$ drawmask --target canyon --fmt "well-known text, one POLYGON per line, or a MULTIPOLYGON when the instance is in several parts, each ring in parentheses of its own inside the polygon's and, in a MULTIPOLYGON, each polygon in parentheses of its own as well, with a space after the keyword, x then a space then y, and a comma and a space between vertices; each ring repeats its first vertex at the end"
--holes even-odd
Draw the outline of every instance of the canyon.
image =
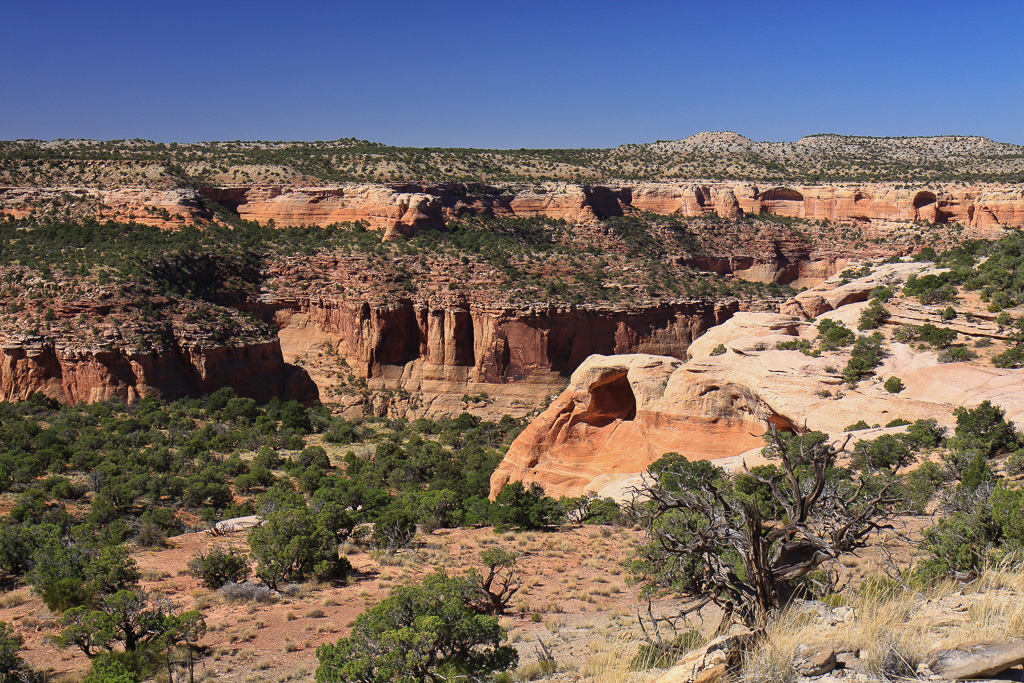
MULTIPOLYGON (((648 183, 614 187, 542 183, 514 192, 492 187, 451 184, 355 184, 332 187, 254 186, 119 190, 22 188, 0 189, 0 208, 16 218, 57 206, 95 218, 129 220, 171 229, 208 222, 220 213, 277 228, 357 222, 396 246, 393 254, 371 268, 367 252, 283 258, 269 268, 269 283, 256 298, 234 306, 280 330, 265 350, 242 345, 198 348, 179 342, 158 353, 66 351, 66 340, 17 341, 18 327, 8 330, 0 395, 16 399, 37 390, 66 401, 204 394, 221 384, 241 386, 240 393, 264 399, 271 394, 304 400, 338 400, 351 417, 366 411, 392 416, 443 415, 473 407, 488 416, 524 415, 563 389, 571 373, 591 354, 645 353, 685 360, 691 342, 740 311, 773 310, 815 316, 821 310, 796 311, 800 301, 726 295, 644 296, 646 261, 620 264, 620 301, 571 302, 510 282, 489 263, 434 254, 406 255, 402 243, 472 218, 485 233, 493 220, 541 218, 567 222, 551 237, 587 248, 597 244, 620 260, 626 246, 613 220, 633 216, 649 222, 660 216, 683 219, 690 242, 665 250, 661 262, 736 280, 807 287, 838 273, 850 262, 912 253, 924 243, 942 249, 967 238, 993 237, 1024 221, 1024 191, 1013 188, 917 190, 882 185, 858 188, 793 186, 765 188, 743 183, 690 184, 648 183)), ((548 263, 537 271, 538 282, 555 279, 568 268, 611 275, 615 262, 594 258, 587 264, 548 263)), ((670 244, 674 229, 653 236, 670 244)))

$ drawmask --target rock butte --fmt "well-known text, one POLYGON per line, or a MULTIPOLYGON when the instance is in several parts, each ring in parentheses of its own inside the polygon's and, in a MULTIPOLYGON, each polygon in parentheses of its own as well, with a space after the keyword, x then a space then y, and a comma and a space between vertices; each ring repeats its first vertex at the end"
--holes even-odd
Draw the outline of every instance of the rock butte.
MULTIPOLYGON (((920 352, 904 344, 890 343, 891 355, 876 372, 876 377, 847 390, 830 357, 813 358, 796 351, 775 350, 779 341, 817 336, 812 322, 805 317, 765 312, 739 312, 692 343, 688 350, 689 360, 642 354, 590 357, 574 372, 567 388, 516 440, 490 480, 492 498, 510 481, 537 482, 552 496, 591 494, 623 497, 647 466, 668 452, 677 452, 692 460, 715 460, 733 467, 741 458, 756 458, 768 422, 783 428, 804 427, 837 436, 853 421, 886 424, 897 418, 913 421, 933 417, 946 426, 955 425, 954 408, 989 400, 1005 409, 1008 418, 1024 425, 1024 372, 958 363, 939 364, 935 352, 920 352), (898 375, 907 388, 894 396, 883 389, 881 378, 898 375), (818 394, 823 390, 846 392, 841 399, 818 394), (725 354, 710 355, 719 344, 726 348, 725 354)), ((838 288, 831 282, 810 293, 825 301, 833 291, 835 301, 866 300, 868 291, 882 282, 896 283, 924 267, 920 264, 895 264, 881 268, 875 275, 838 288)), ((824 315, 855 321, 866 303, 854 304, 824 315)), ((997 326, 983 321, 963 327, 963 333, 987 337, 997 326)), ((895 324, 909 319, 896 314, 895 324)))

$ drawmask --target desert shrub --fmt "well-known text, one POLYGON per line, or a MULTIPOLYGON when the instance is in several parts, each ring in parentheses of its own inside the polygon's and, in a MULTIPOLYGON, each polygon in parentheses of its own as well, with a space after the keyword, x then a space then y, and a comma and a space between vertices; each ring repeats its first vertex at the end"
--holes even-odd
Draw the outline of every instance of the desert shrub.
POLYGON ((915 514, 925 514, 929 503, 947 479, 943 469, 935 463, 926 461, 906 475, 904 488, 907 502, 911 512, 915 514))
POLYGON ((876 299, 872 299, 869 304, 862 312, 858 322, 858 329, 862 331, 874 329, 887 322, 891 315, 882 303, 876 299))
POLYGON ((869 429, 872 427, 867 422, 862 419, 857 422, 847 426, 844 429, 844 431, 857 431, 869 429))
POLYGON ((869 291, 869 297, 874 300, 877 300, 883 303, 888 302, 894 295, 893 290, 887 286, 878 286, 869 291))
POLYGON ((1009 456, 1005 463, 1005 469, 1008 475, 1012 476, 1016 476, 1024 473, 1024 450, 1017 450, 1009 456))
POLYGON ((972 350, 964 346, 955 346, 947 349, 941 352, 936 360, 940 363, 966 362, 977 358, 978 354, 972 350))
POLYGON ((917 296, 922 304, 933 304, 946 301, 952 301, 957 295, 956 283, 960 280, 957 274, 951 271, 936 275, 932 273, 918 278, 915 273, 909 276, 904 287, 904 295, 909 296, 917 296))
POLYGON ((5 683, 13 683, 24 680, 33 680, 20 654, 24 641, 23 637, 19 634, 6 622, 0 620, 0 679, 5 683))
POLYGON ((1004 351, 992 357, 992 362, 995 367, 1000 368, 1019 368, 1024 367, 1024 346, 1018 346, 1011 347, 1004 351))
POLYGON ((929 582, 953 576, 968 576, 978 572, 985 562, 988 550, 999 537, 1000 529, 992 519, 989 509, 985 506, 973 512, 958 512, 941 519, 936 525, 925 530, 921 547, 929 556, 916 567, 915 574, 920 579, 929 582))
POLYGON ((680 661, 684 655, 703 644, 706 639, 699 630, 692 629, 679 634, 670 640, 650 643, 646 642, 641 644, 629 665, 629 670, 638 671, 656 668, 670 668, 680 661))
POLYGON ((333 508, 326 507, 315 514, 306 506, 304 500, 293 491, 273 489, 261 498, 265 511, 262 525, 251 530, 249 534, 250 551, 257 563, 256 576, 272 588, 283 582, 303 580, 312 576, 320 578, 342 577, 351 571, 351 565, 345 558, 339 557, 335 524, 340 521, 333 508))
POLYGON ((993 342, 991 338, 987 337, 981 337, 976 340, 974 344, 975 348, 987 348, 992 346, 993 342))
POLYGON ((295 460, 296 465, 304 469, 309 468, 314 468, 323 471, 330 469, 331 465, 329 458, 325 450, 319 446, 311 446, 304 449, 295 460))
POLYGON ((894 376, 887 379, 884 385, 885 390, 892 394, 900 393, 905 387, 900 378, 894 376))
POLYGON ((987 400, 972 409, 960 407, 954 411, 957 421, 954 436, 948 445, 955 450, 965 450, 978 449, 988 458, 1003 452, 1011 452, 1024 447, 1024 435, 1017 431, 1013 423, 1006 421, 1004 410, 987 400))
POLYGON ((415 514, 399 506, 391 506, 374 522, 373 531, 370 537, 370 545, 375 548, 390 553, 394 553, 410 544, 415 537, 417 526, 417 518, 415 514))
POLYGON ((277 597, 275 593, 265 585, 250 581, 246 581, 242 583, 228 583, 224 584, 218 589, 218 593, 228 602, 245 602, 272 603, 277 601, 277 597))
POLYGON ((888 354, 883 345, 883 339, 880 332, 858 337, 851 352, 851 357, 843 372, 843 379, 851 385, 872 374, 874 370, 888 354))
POLYGON ((717 356, 725 354, 727 350, 724 344, 717 344, 712 350, 709 355, 713 356, 717 356))
POLYGON ((958 333, 953 329, 934 326, 929 322, 917 328, 917 338, 922 341, 936 348, 946 348, 957 339, 958 333))
POLYGON ((502 530, 511 528, 530 529, 541 529, 561 523, 563 518, 561 509, 557 501, 546 496, 543 488, 538 483, 532 483, 529 488, 517 481, 506 485, 496 498, 491 513, 495 529, 502 530))
POLYGON ((675 595, 681 599, 680 611, 713 603, 725 610, 724 625, 735 619, 753 625, 769 622, 807 585, 803 579, 819 571, 827 556, 818 556, 823 539, 838 554, 866 546, 873 530, 896 513, 902 498, 896 495, 896 481, 875 471, 862 473, 835 466, 838 453, 826 434, 814 432, 796 436, 769 428, 765 456, 778 462, 779 475, 764 477, 749 473, 764 485, 784 511, 776 524, 767 524, 755 497, 739 498, 731 479, 723 470, 705 461, 691 462, 675 453, 652 464, 641 491, 650 501, 637 510, 647 536, 630 568, 642 587, 641 596, 675 595), (753 586, 772 587, 761 592, 753 586))
POLYGON ((946 306, 941 313, 941 319, 944 321, 955 319, 957 316, 955 309, 951 306, 946 306))
POLYGON ((333 644, 324 644, 317 649, 318 667, 316 673, 316 683, 353 683, 369 681, 403 681, 408 683, 465 678, 482 678, 515 665, 519 659, 515 648, 501 644, 507 634, 496 616, 480 615, 472 606, 474 588, 468 580, 448 576, 442 569, 424 578, 420 585, 399 587, 390 597, 357 617, 351 635, 333 644))
POLYGON ((826 351, 834 350, 848 346, 853 343, 856 337, 853 331, 840 321, 835 321, 827 318, 820 320, 817 326, 818 332, 818 340, 821 350, 826 351))
POLYGON ((201 552, 188 563, 188 573, 199 580, 208 588, 215 590, 230 582, 243 582, 250 576, 249 556, 234 548, 228 548, 218 545, 203 553, 201 552))
POLYGON ((504 615, 511 600, 521 587, 517 570, 517 558, 515 553, 499 548, 492 548, 482 551, 479 559, 485 568, 481 571, 472 567, 466 576, 473 586, 476 595, 472 603, 477 611, 493 615, 504 615))
POLYGON ((919 335, 919 328, 913 325, 901 325, 897 327, 893 333, 893 340, 900 343, 908 343, 917 339, 919 335))
POLYGON ((919 419, 909 426, 903 437, 912 448, 917 449, 925 449, 934 448, 942 445, 945 439, 947 431, 945 427, 940 426, 935 418, 929 418, 925 419, 919 419))
POLYGON ((895 471, 905 467, 915 461, 916 457, 911 449, 903 440, 892 434, 884 434, 876 439, 868 441, 861 441, 856 444, 851 459, 851 465, 859 469, 895 471))

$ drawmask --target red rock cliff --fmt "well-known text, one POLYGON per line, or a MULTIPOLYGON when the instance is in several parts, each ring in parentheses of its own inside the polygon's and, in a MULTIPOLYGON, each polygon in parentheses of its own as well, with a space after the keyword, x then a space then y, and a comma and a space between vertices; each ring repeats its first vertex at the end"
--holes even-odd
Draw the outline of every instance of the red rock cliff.
POLYGON ((146 353, 137 353, 122 349, 96 349, 70 348, 36 337, 8 338, 0 348, 0 400, 24 400, 37 391, 65 403, 90 402, 117 398, 131 403, 147 396, 156 396, 167 400, 207 394, 226 386, 233 387, 239 395, 266 401, 274 397, 293 398, 309 402, 317 397, 316 388, 301 371, 285 364, 278 341, 209 348, 205 347, 176 345, 146 353))

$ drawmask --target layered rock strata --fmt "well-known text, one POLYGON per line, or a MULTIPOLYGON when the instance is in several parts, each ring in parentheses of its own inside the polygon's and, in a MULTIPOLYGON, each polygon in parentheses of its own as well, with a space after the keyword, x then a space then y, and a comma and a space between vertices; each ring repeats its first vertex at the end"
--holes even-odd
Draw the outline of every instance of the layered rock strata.
MULTIPOLYGON (((992 236, 1007 227, 1024 227, 1024 188, 1017 186, 935 186, 910 188, 883 184, 828 186, 787 185, 777 186, 736 182, 700 183, 642 183, 607 186, 549 182, 513 190, 453 183, 419 184, 344 184, 328 186, 246 185, 200 188, 199 193, 244 218, 282 226, 317 225, 359 220, 391 237, 443 226, 450 218, 468 215, 542 216, 578 222, 620 215, 634 211, 650 211, 662 215, 740 217, 746 214, 763 214, 866 225, 891 222, 958 223, 970 228, 972 236, 992 236)), ((126 218, 170 225, 209 215, 194 189, 156 190, 133 187, 109 191, 80 187, 36 188, 0 187, 0 212, 22 216, 52 200, 70 197, 89 206, 101 218, 126 218)))
POLYGON ((262 316, 274 315, 287 353, 300 354, 324 345, 344 359, 344 365, 367 379, 369 388, 414 391, 430 404, 423 407, 428 415, 446 412, 458 407, 451 399, 483 391, 498 400, 508 413, 521 414, 563 387, 567 376, 590 355, 643 352, 685 358, 688 346, 708 329, 728 319, 741 307, 737 301, 719 302, 689 301, 645 307, 492 307, 476 303, 440 307, 407 299, 390 304, 310 298, 263 303, 262 316), (523 402, 518 409, 501 400, 523 402))
POLYGON ((165 347, 142 352, 119 348, 91 348, 51 341, 41 337, 21 335, 5 339, 0 346, 0 401, 25 400, 37 392, 65 403, 92 402, 116 398, 131 403, 147 396, 154 396, 168 400, 208 394, 223 387, 233 387, 238 395, 265 401, 275 398, 294 399, 309 403, 318 397, 317 387, 302 370, 285 363, 278 340, 211 347, 178 341, 165 347))

